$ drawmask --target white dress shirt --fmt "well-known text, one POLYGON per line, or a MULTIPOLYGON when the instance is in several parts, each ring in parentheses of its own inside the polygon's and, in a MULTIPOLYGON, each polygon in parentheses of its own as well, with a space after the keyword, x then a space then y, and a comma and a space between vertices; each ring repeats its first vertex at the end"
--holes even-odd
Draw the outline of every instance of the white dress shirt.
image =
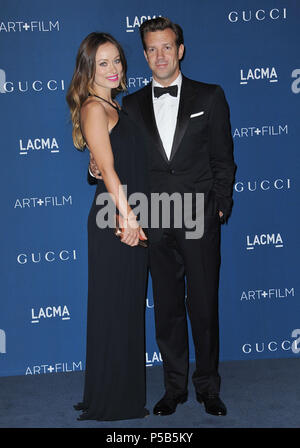
POLYGON ((175 79, 171 85, 178 85, 178 92, 177 97, 172 97, 169 93, 161 95, 158 99, 154 97, 154 87, 164 87, 153 79, 152 84, 152 94, 154 113, 158 130, 168 159, 170 158, 173 141, 176 127, 179 104, 180 97, 180 93, 182 82, 182 77, 181 72, 178 77, 175 79))

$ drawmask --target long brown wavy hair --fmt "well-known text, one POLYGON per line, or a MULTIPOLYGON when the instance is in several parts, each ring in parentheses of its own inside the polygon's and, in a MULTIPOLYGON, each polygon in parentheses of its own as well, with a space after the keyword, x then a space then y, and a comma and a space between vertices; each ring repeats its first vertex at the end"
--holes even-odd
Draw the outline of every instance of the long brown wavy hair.
POLYGON ((119 51, 123 72, 122 78, 117 89, 112 89, 112 99, 119 93, 126 90, 126 80, 127 64, 124 52, 118 41, 108 33, 91 32, 82 42, 77 53, 75 68, 71 82, 67 92, 66 99, 70 109, 72 125, 72 136, 75 147, 82 151, 85 149, 86 145, 84 138, 81 131, 80 122, 80 114, 81 106, 90 94, 95 94, 92 87, 96 69, 95 58, 97 50, 99 46, 108 42, 112 43, 119 51))

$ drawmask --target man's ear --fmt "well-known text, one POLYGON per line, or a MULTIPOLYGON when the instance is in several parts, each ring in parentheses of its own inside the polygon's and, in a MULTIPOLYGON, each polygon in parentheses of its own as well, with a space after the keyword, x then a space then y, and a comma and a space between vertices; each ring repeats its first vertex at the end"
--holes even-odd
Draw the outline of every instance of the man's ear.
POLYGON ((185 48, 183 44, 180 44, 179 48, 178 49, 178 59, 181 60, 184 54, 184 52, 185 48))
POLYGON ((147 62, 148 62, 148 59, 146 51, 144 49, 144 55, 147 62))

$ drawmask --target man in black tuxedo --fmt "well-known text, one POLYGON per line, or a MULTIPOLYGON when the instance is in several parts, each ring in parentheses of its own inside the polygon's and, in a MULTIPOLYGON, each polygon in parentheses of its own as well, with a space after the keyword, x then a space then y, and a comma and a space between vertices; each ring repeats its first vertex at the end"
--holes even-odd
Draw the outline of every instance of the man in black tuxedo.
POLYGON ((190 319, 195 350, 196 368, 192 376, 198 402, 203 403, 207 412, 214 415, 226 415, 226 406, 219 397, 220 379, 218 371, 219 346, 218 295, 220 256, 220 224, 228 219, 232 205, 232 190, 235 168, 228 107, 223 91, 219 86, 190 80, 181 74, 180 63, 184 53, 182 29, 168 19, 159 17, 143 23, 140 28, 145 56, 153 75, 153 82, 140 90, 123 98, 123 108, 144 132, 144 137, 148 150, 150 184, 151 193, 186 193, 204 193, 204 232, 202 238, 186 239, 186 228, 168 228, 148 229, 150 270, 153 288, 156 332, 156 338, 163 359, 165 395, 154 407, 154 415, 169 415, 176 411, 177 404, 187 401, 188 370, 189 362, 186 308, 190 319), (185 278, 187 289, 187 298, 185 302, 185 278))

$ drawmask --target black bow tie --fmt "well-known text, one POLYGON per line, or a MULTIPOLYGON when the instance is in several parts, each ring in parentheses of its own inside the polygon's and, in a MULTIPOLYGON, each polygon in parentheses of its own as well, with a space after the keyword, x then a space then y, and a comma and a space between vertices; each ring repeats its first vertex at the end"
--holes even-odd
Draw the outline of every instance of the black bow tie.
POLYGON ((176 85, 172 85, 174 86, 164 87, 154 87, 154 95, 157 99, 158 98, 162 95, 168 93, 172 96, 176 97, 178 92, 178 86, 176 85))

